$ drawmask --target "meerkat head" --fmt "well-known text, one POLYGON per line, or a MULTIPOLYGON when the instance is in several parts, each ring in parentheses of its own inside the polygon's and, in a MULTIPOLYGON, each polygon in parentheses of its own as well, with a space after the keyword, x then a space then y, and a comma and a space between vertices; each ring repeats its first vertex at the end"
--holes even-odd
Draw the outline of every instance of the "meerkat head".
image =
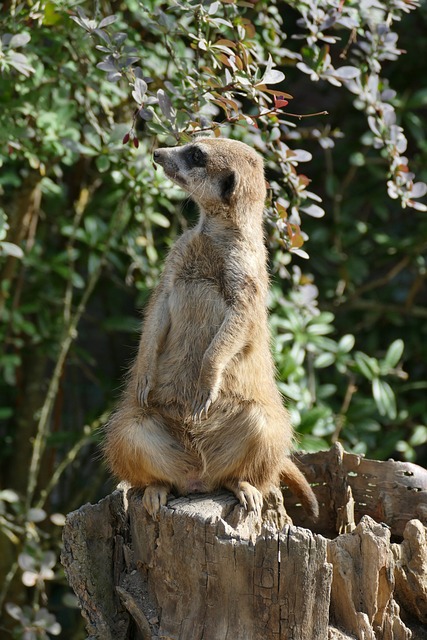
POLYGON ((266 192, 262 158, 250 147, 242 142, 226 139, 199 138, 195 141, 180 147, 157 149, 154 153, 154 161, 162 166, 167 176, 186 191, 202 208, 208 214, 230 216, 234 210, 245 208, 256 203, 264 203, 266 192))

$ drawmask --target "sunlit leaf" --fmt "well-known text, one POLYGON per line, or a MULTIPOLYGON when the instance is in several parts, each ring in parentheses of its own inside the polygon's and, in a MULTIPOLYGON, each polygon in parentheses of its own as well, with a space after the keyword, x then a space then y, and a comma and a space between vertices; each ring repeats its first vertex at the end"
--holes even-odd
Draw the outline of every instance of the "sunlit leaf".
POLYGON ((403 354, 404 348, 404 343, 402 339, 397 339, 390 345, 384 358, 384 364, 393 369, 399 362, 403 354))

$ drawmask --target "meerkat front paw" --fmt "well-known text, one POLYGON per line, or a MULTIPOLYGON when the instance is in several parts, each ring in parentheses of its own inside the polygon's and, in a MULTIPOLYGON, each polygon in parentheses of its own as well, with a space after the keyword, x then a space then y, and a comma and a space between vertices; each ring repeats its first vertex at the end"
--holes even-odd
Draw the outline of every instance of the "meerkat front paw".
POLYGON ((260 516, 262 512, 263 502, 263 497, 261 492, 257 488, 246 481, 239 481, 229 481, 223 484, 224 486, 233 492, 243 507, 248 511, 254 511, 257 516, 260 516))
POLYGON ((138 376, 136 391, 138 403, 143 407, 148 405, 148 397, 150 392, 153 388, 154 384, 154 377, 152 373, 146 372, 138 376))
POLYGON ((219 393, 219 384, 217 387, 209 388, 199 388, 192 408, 192 420, 195 422, 201 422, 203 414, 207 417, 208 412, 212 404, 217 400, 219 393))
POLYGON ((260 491, 249 483, 247 482, 240 482, 238 488, 236 492, 236 496, 243 507, 248 511, 254 511, 258 517, 261 515, 263 503, 263 497, 260 491))

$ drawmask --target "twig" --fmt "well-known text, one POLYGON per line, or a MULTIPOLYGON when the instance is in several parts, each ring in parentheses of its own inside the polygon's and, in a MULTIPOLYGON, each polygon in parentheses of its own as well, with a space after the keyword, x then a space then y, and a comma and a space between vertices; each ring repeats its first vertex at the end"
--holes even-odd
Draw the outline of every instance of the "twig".
POLYGON ((9 571, 5 577, 2 586, 0 593, 0 610, 2 610, 4 601, 8 592, 10 586, 15 576, 18 569, 18 563, 16 560, 12 565, 9 571))
POLYGON ((347 388, 340 411, 336 417, 336 427, 334 432, 331 438, 331 442, 334 444, 337 442, 344 424, 345 415, 349 408, 353 395, 357 391, 357 387, 354 383, 354 378, 355 377, 351 376, 347 388))
POLYGON ((406 255, 396 264, 394 265, 386 275, 365 284, 360 287, 354 293, 349 300, 353 300, 361 294, 376 288, 381 287, 387 284, 393 279, 408 265, 411 260, 412 256, 406 255))
POLYGON ((73 297, 73 276, 75 271, 75 267, 73 263, 72 255, 76 238, 76 234, 87 206, 91 198, 102 182, 98 178, 90 188, 82 188, 80 192, 78 200, 74 204, 75 215, 74 216, 72 230, 67 245, 66 250, 69 260, 71 274, 68 280, 67 286, 64 298, 64 319, 65 323, 69 322, 71 317, 71 309, 73 297))
MULTIPOLYGON (((395 304, 383 304, 373 300, 356 299, 340 304, 338 308, 350 308, 374 311, 380 313, 397 313, 397 314, 422 318, 427 318, 427 307, 413 306, 409 308, 395 304)), ((337 312, 337 306, 327 306, 337 312)))
POLYGON ((287 112, 281 112, 280 110, 280 113, 285 113, 283 114, 290 117, 294 117, 300 120, 304 118, 305 118, 324 115, 328 115, 330 113, 329 112, 325 110, 323 111, 306 114, 295 114, 287 112))
POLYGON ((67 355, 72 343, 75 339, 77 335, 77 327, 86 307, 88 301, 98 281, 103 265, 103 260, 101 260, 98 266, 91 275, 86 289, 74 315, 65 330, 65 334, 62 342, 59 354, 49 386, 45 401, 42 407, 36 435, 34 440, 33 451, 30 465, 27 489, 26 504, 27 509, 30 508, 36 486, 41 459, 45 446, 45 441, 48 430, 49 421, 58 390, 60 380, 67 355))
MULTIPOLYGON (((313 113, 305 114, 296 114, 285 112, 275 109, 270 110, 256 114, 247 114, 246 118, 247 117, 253 120, 255 120, 271 114, 279 115, 283 114, 290 117, 294 117, 300 120, 306 118, 323 115, 328 115, 328 111, 322 111, 313 113)), ((232 124, 239 123, 241 113, 239 116, 234 116, 230 118, 227 118, 221 122, 213 122, 210 126, 199 129, 193 133, 198 133, 206 131, 211 131, 218 127, 225 126, 232 124)))
POLYGON ((132 595, 120 586, 116 586, 115 588, 121 602, 135 622, 142 636, 141 640, 151 640, 152 636, 150 626, 147 619, 132 595))
POLYGON ((342 59, 346 59, 349 50, 352 44, 356 43, 357 39, 357 29, 353 28, 351 32, 347 43, 345 47, 342 52, 341 52, 339 57, 342 59))
POLYGON ((49 481, 46 487, 41 491, 39 499, 34 506, 42 509, 50 493, 55 487, 63 473, 76 458, 81 449, 89 442, 94 432, 109 419, 110 411, 107 411, 85 428, 87 432, 84 435, 72 448, 67 454, 66 456, 56 468, 49 481))

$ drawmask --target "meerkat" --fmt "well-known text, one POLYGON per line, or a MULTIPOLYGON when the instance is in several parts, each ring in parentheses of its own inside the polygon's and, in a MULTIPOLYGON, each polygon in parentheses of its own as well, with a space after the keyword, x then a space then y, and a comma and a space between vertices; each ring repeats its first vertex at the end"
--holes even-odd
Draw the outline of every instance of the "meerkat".
POLYGON ((143 505, 152 516, 156 517, 171 491, 180 495, 223 488, 231 490, 246 509, 260 512, 264 496, 283 479, 314 519, 318 514, 317 500, 308 482, 289 457, 292 446, 293 432, 288 413, 276 384, 268 324, 267 300, 269 281, 263 233, 263 211, 266 194, 263 161, 260 155, 244 143, 227 139, 202 138, 181 147, 156 149, 154 162, 162 166, 165 174, 188 193, 198 205, 200 216, 196 226, 179 237, 168 255, 160 281, 151 298, 145 316, 138 352, 119 405, 107 426, 104 450, 109 467, 116 476, 136 487, 144 488, 143 505))

